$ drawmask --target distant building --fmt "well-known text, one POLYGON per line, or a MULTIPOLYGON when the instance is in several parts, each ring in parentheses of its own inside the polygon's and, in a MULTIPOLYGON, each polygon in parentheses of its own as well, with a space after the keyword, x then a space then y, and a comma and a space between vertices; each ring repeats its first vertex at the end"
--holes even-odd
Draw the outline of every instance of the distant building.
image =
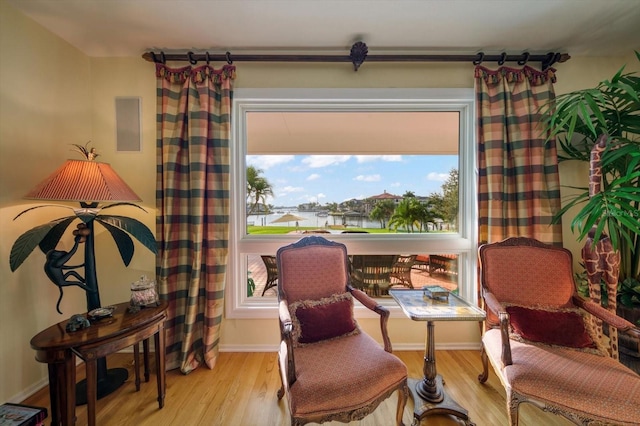
POLYGON ((364 200, 364 209, 365 213, 369 214, 373 209, 378 202, 386 200, 392 200, 396 206, 403 200, 403 196, 396 195, 388 193, 385 189, 382 194, 371 196, 364 200))

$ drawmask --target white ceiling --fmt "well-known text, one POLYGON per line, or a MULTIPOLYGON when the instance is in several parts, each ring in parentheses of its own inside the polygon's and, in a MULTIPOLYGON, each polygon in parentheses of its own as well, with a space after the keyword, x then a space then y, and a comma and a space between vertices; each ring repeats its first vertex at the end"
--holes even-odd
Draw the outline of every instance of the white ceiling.
POLYGON ((603 56, 626 55, 640 48, 640 1, 635 0, 43 0, 5 0, 11 5, 92 57, 137 56, 148 50, 209 52, 218 54, 228 50, 232 53, 270 52, 347 53, 355 41, 362 40, 368 45, 369 54, 402 53, 449 53, 472 54, 481 51, 494 54, 504 51, 515 54, 527 51, 534 53, 561 52, 576 56, 603 56))
POLYGON ((362 155, 400 155, 423 154, 427 152, 431 155, 457 155, 459 148, 459 112, 388 112, 343 112, 251 112, 247 114, 247 148, 249 154, 352 154, 356 152, 362 155))

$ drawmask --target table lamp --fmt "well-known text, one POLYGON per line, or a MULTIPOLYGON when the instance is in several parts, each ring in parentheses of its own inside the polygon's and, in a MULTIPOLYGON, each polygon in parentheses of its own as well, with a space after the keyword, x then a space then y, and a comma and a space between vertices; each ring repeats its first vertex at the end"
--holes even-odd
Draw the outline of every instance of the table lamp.
MULTIPOLYGON (((47 256, 45 271, 54 284, 61 290, 57 305, 58 313, 63 287, 75 285, 86 291, 87 308, 88 312, 101 308, 101 304, 97 279, 94 243, 94 225, 96 221, 106 228, 115 241, 123 261, 128 267, 134 252, 134 244, 129 235, 133 236, 152 252, 158 253, 154 234, 141 222, 130 217, 101 214, 104 210, 117 206, 131 206, 144 210, 130 201, 141 201, 140 197, 126 184, 108 164, 94 161, 98 155, 94 149, 89 150, 86 146, 75 145, 76 149, 85 156, 86 160, 67 160, 64 164, 27 194, 25 198, 38 200, 79 202, 79 209, 61 205, 54 206, 73 210, 75 215, 58 219, 36 227, 22 234, 13 245, 10 256, 11 271, 15 271, 37 245, 47 256), (81 220, 77 230, 73 232, 75 236, 75 244, 69 252, 56 250, 57 245, 68 227, 76 219, 81 220), (75 266, 66 265, 73 255, 80 243, 84 243, 84 264, 75 266), (84 277, 75 270, 84 267, 84 277), (110 202, 113 204, 98 206, 103 202, 110 202)), ((98 364, 98 398, 107 395, 120 386, 127 379, 127 369, 106 370, 106 360, 102 359, 98 364)), ((78 403, 86 401, 84 393, 78 389, 78 403)), ((28 209, 20 213, 14 220, 31 210, 52 205, 44 205, 28 209)))

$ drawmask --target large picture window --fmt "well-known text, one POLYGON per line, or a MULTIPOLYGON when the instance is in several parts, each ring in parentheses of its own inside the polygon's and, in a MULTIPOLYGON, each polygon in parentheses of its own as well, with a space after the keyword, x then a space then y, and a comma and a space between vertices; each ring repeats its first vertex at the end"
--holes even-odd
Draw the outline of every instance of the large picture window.
POLYGON ((385 294, 389 286, 419 287, 433 284, 442 285, 472 301, 476 298, 475 265, 475 155, 473 139, 473 89, 428 90, 386 89, 343 90, 327 89, 240 89, 234 94, 232 160, 232 219, 227 287, 227 318, 275 316, 277 273, 271 263, 278 248, 311 233, 322 233, 327 238, 345 243, 352 261, 352 282, 396 311, 396 304, 385 294), (388 271, 390 275, 368 281, 366 265, 373 261, 384 262, 375 271, 388 271))

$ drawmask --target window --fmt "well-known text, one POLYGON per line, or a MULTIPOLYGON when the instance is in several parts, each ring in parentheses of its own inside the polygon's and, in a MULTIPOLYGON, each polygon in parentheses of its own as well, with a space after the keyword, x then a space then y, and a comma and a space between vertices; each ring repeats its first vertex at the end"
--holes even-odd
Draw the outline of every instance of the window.
MULTIPOLYGON (((345 243, 350 254, 441 254, 456 257, 455 277, 459 293, 468 300, 476 301, 475 254, 476 245, 475 178, 475 146, 473 142, 473 89, 467 89, 347 89, 237 89, 234 94, 233 119, 233 137, 231 153, 232 204, 229 261, 227 276, 226 316, 230 318, 274 317, 276 312, 275 291, 269 290, 264 297, 248 296, 249 265, 262 255, 274 255, 278 248, 301 238, 298 234, 256 234, 247 232, 247 225, 266 225, 268 215, 247 218, 247 197, 246 168, 257 159, 256 167, 271 161, 300 161, 311 156, 317 160, 336 160, 335 155, 375 167, 382 167, 383 158, 402 164, 399 159, 428 162, 435 155, 458 167, 459 213, 455 228, 448 232, 342 233, 335 231, 345 224, 347 229, 358 224, 357 220, 347 223, 345 217, 332 215, 325 217, 326 211, 310 220, 307 227, 331 228, 331 239, 345 243), (351 123, 348 127, 352 133, 348 143, 329 132, 335 120, 351 123), (434 125, 453 118, 455 130, 453 141, 444 135, 432 133, 443 127, 434 125), (421 141, 412 140, 407 133, 410 126, 425 126, 416 133, 422 134, 421 141), (393 131, 382 135, 369 132, 384 119, 384 127, 393 131), (324 123, 320 128, 303 125, 305 120, 324 123), (284 125, 288 137, 277 130, 284 125)), ((277 194, 273 194, 274 214, 298 207, 292 199, 285 203, 277 203, 277 194)), ((423 197, 433 191, 425 186, 402 187, 399 196, 407 190, 423 197)), ((323 201, 341 202, 345 200, 324 200, 322 192, 318 191, 307 200, 319 204, 323 201)), ((389 298, 380 298, 381 302, 398 314, 397 305, 389 298)), ((378 187, 380 194, 393 193, 392 188, 378 187)), ((356 194, 365 198, 372 194, 356 194)), ((368 179, 363 172, 361 181, 368 179)), ((272 204, 263 200, 260 204, 272 204)))

